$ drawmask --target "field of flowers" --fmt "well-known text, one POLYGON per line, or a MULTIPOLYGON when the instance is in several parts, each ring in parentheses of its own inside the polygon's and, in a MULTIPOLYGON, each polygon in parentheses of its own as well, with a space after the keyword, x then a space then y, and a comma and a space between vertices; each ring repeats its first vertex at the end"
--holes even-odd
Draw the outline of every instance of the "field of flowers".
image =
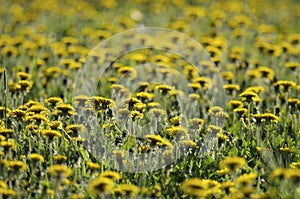
POLYGON ((215 1, 197 0, 132 0, 128 1, 106 0, 66 0, 62 1, 52 0, 17 0, 9 1, 1 0, 0 13, 0 199, 13 198, 176 198, 255 199, 300 198, 300 2, 295 0, 276 1, 272 0, 215 1), (145 34, 134 34, 128 30, 145 27, 160 27, 171 31, 154 39, 145 34), (117 33, 124 35, 121 40, 111 42, 115 49, 103 49, 98 46, 101 42, 110 40, 117 33), (148 46, 130 51, 136 44, 148 46), (182 38, 193 38, 186 42, 181 46, 182 38), (181 50, 179 54, 172 51, 179 46, 181 50), (192 42, 198 42, 204 49, 198 47, 192 42), (197 60, 198 67, 190 60, 197 60), (108 68, 103 69, 105 63, 109 63, 108 68), (121 56, 114 58, 117 51, 121 56))

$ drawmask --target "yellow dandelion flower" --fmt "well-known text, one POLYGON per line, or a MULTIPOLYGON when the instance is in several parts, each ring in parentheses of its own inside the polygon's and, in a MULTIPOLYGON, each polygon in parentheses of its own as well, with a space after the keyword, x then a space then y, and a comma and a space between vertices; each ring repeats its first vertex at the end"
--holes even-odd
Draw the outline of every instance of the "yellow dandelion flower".
POLYGON ((32 153, 33 154, 29 154, 29 158, 31 161, 38 162, 44 162, 44 157, 41 155, 40 154, 32 153))
POLYGON ((166 132, 172 137, 180 138, 184 137, 188 137, 188 133, 187 129, 182 126, 173 126, 171 127, 166 129, 166 132))
POLYGON ((58 155, 54 155, 54 160, 55 160, 59 163, 63 162, 67 160, 67 157, 65 155, 57 154, 58 155))
POLYGON ((116 181, 120 179, 121 179, 121 175, 119 173, 112 171, 105 171, 103 172, 98 176, 102 177, 107 178, 111 180, 116 181))
POLYGON ((16 160, 12 160, 14 161, 8 161, 8 168, 13 171, 16 172, 16 171, 21 172, 25 170, 26 168, 27 170, 27 166, 26 163, 25 163, 22 161, 16 160))
POLYGON ((100 167, 101 166, 97 163, 93 163, 95 162, 88 161, 87 163, 87 167, 91 170, 93 171, 99 169, 100 167))
POLYGON ((47 137, 52 140, 52 139, 58 137, 56 138, 62 137, 62 135, 59 131, 55 130, 49 130, 43 129, 45 130, 41 130, 42 135, 46 136, 47 137))
POLYGON ((50 97, 46 99, 45 98, 45 102, 50 106, 54 107, 55 105, 63 103, 63 100, 61 98, 57 97, 50 97))
POLYGON ((92 193, 94 194, 103 193, 107 193, 111 191, 113 187, 113 181, 111 179, 102 177, 97 177, 97 178, 90 182, 88 186, 88 190, 92 193))
POLYGON ((48 172, 52 175, 56 177, 68 177, 72 175, 72 169, 69 168, 65 165, 58 164, 50 166, 48 172))
POLYGON ((0 135, 7 136, 5 135, 10 135, 14 132, 13 131, 12 129, 8 129, 4 127, 0 126, 0 135))
POLYGON ((242 99, 242 101, 245 101, 249 103, 249 102, 253 101, 253 99, 258 97, 258 96, 255 92, 251 91, 245 91, 239 95, 242 99))
POLYGON ((257 174, 253 173, 249 173, 251 174, 244 174, 240 176, 236 179, 235 183, 241 186, 247 186, 252 184, 254 180, 257 176, 257 174))
POLYGON ((285 176, 286 170, 285 168, 277 167, 279 168, 275 168, 269 176, 269 179, 272 180, 278 179, 280 180, 284 179, 286 175, 285 176))
POLYGON ((198 129, 204 124, 204 120, 199 118, 192 118, 189 120, 190 124, 190 128, 193 129, 198 129))
POLYGON ((240 157, 226 157, 225 159, 220 162, 220 166, 222 169, 227 168, 231 171, 234 171, 238 169, 244 167, 242 166, 246 165, 246 163, 245 159, 240 157))
POLYGON ((139 192, 140 188, 135 185, 131 184, 120 184, 118 187, 124 195, 131 196, 136 196, 139 192))
POLYGON ((7 198, 11 197, 16 196, 16 192, 14 190, 6 188, 0 188, 0 194, 1 196, 2 194, 3 198, 7 198))
POLYGON ((86 129, 84 125, 78 124, 74 124, 72 125, 68 125, 65 130, 66 130, 67 133, 73 136, 78 136, 78 134, 85 132, 86 129))
POLYGON ((18 71, 17 76, 20 80, 30 80, 31 79, 31 75, 25 72, 19 72, 18 71))

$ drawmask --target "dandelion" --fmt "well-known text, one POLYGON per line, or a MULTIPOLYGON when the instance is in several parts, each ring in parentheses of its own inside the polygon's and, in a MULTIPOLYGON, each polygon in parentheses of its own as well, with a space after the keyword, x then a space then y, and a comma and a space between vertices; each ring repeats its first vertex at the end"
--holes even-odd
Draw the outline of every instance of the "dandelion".
POLYGON ((48 171, 51 175, 56 177, 63 178, 68 177, 72 175, 72 169, 68 168, 66 165, 56 164, 57 165, 53 165, 49 167, 48 171))
POLYGON ((220 166, 222 169, 227 168, 231 171, 234 171, 241 168, 246 165, 246 162, 244 158, 236 157, 228 157, 226 158, 220 162, 220 166))
POLYGON ((269 179, 273 180, 277 179, 281 180, 285 178, 286 174, 284 173, 286 173, 286 169, 284 168, 275 168, 269 176, 269 179))
POLYGON ((41 131, 42 135, 46 136, 47 137, 51 140, 55 139, 53 138, 57 138, 62 137, 62 135, 59 131, 55 130, 47 130, 45 129, 41 131))
POLYGON ((86 129, 84 125, 76 124, 72 124, 74 125, 68 125, 65 130, 66 130, 67 133, 74 137, 78 136, 78 134, 85 132, 86 129))
POLYGON ((97 163, 93 163, 95 162, 88 161, 87 164, 88 169, 92 170, 90 171, 98 170, 100 167, 101 166, 97 163))
POLYGON ((59 104, 59 105, 55 107, 55 110, 54 115, 65 116, 71 116, 75 114, 76 114, 75 110, 73 106, 69 104, 59 104))
POLYGON ((13 134, 13 130, 12 129, 8 129, 4 127, 1 126, 0 129, 0 135, 2 135, 6 137, 8 136, 6 135, 10 135, 13 134))
POLYGON ((25 170, 26 170, 27 166, 23 161, 15 160, 11 161, 9 161, 8 164, 8 168, 13 171, 16 172, 21 172, 25 170))
POLYGON ((161 146, 167 146, 171 147, 173 145, 170 142, 163 138, 159 135, 151 134, 149 134, 144 137, 149 141, 151 146, 156 146, 154 145, 161 146))
POLYGON ((251 91, 245 91, 239 95, 242 99, 242 101, 245 101, 249 103, 255 99, 256 98, 258 98, 258 96, 255 92, 251 91))
POLYGON ((31 154, 29 154, 29 159, 34 162, 44 162, 45 161, 43 156, 39 154, 33 153, 31 154))
POLYGON ((280 80, 274 83, 275 88, 276 86, 281 87, 283 87, 285 92, 288 91, 289 88, 297 86, 296 85, 296 83, 292 81, 286 80, 280 80))
POLYGON ((204 183, 203 180, 196 178, 190 178, 183 182, 180 186, 180 190, 181 190, 188 194, 192 196, 199 196, 199 191, 203 191, 207 189, 207 184, 204 183))
POLYGON ((43 122, 48 123, 49 121, 44 115, 38 114, 34 114, 34 115, 27 118, 28 121, 32 121, 36 122, 37 125, 40 125, 42 121, 43 122))
POLYGON ((227 84, 223 85, 223 87, 226 91, 227 89, 230 94, 230 96, 233 92, 234 91, 239 91, 240 90, 240 86, 236 84, 227 84))
POLYGON ((68 159, 67 158, 65 155, 56 154, 58 155, 54 155, 54 160, 57 161, 57 164, 60 164, 68 159))
POLYGON ((90 182, 88 186, 88 190, 92 193, 95 194, 108 193, 112 190, 113 186, 113 181, 111 179, 102 177, 97 177, 97 178, 90 182))
POLYGON ((229 103, 231 106, 233 110, 237 108, 242 108, 243 106, 243 102, 238 100, 233 100, 229 101, 229 103))
POLYGON ((188 137, 188 133, 187 129, 182 126, 173 126, 167 129, 166 130, 167 133, 172 137, 180 138, 184 137, 188 137))
POLYGON ((7 152, 11 150, 15 149, 16 145, 15 146, 15 142, 9 140, 7 141, 2 141, 0 142, 0 146, 3 147, 4 151, 7 152))
POLYGON ((244 174, 238 177, 235 182, 239 185, 244 186, 244 187, 247 186, 251 185, 253 182, 253 181, 257 176, 257 174, 253 173, 249 173, 251 174, 244 174))
POLYGON ((106 171, 102 172, 99 176, 105 178, 107 178, 111 180, 116 181, 120 179, 121 179, 121 177, 119 173, 112 171, 106 171))
POLYGON ((53 107, 57 105, 58 104, 62 104, 63 102, 63 100, 61 98, 57 97, 50 97, 46 99, 45 98, 45 102, 51 107, 53 107))
POLYGON ((165 111, 163 109, 155 108, 151 108, 149 112, 150 112, 150 114, 154 116, 156 118, 158 118, 165 114, 165 111))
POLYGON ((33 85, 33 82, 32 81, 24 80, 20 80, 18 83, 19 86, 20 84, 20 90, 25 92, 29 92, 33 85))
POLYGON ((16 196, 16 192, 14 190, 6 188, 0 188, 0 194, 1 196, 2 194, 3 198, 7 198, 11 197, 16 196))
POLYGON ((285 67, 293 71, 298 68, 300 68, 300 63, 296 62, 286 62, 284 65, 285 67))

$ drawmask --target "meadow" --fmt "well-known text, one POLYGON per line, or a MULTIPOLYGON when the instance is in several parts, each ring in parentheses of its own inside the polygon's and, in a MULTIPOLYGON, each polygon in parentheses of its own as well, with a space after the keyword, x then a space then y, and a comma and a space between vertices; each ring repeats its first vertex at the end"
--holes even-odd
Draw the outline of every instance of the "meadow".
POLYGON ((1 0, 0 13, 0 199, 43 198, 59 199, 100 198, 148 198, 255 199, 295 199, 300 197, 300 2, 295 0, 274 1, 246 0, 213 1, 199 0, 135 0, 125 1, 107 0, 95 1, 19 0, 9 1, 1 0))

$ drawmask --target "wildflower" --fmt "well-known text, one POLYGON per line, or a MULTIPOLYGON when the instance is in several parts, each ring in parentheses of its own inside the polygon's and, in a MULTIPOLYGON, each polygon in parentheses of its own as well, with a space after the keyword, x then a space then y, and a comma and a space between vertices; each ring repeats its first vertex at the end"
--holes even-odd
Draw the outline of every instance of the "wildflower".
POLYGON ((214 125, 208 125, 208 132, 209 132, 215 135, 222 132, 222 128, 218 126, 214 125))
POLYGON ((133 121, 136 121, 136 119, 140 119, 143 118, 143 114, 138 111, 131 111, 131 117, 133 121))
POLYGON ((122 195, 131 196, 136 196, 139 192, 139 188, 137 186, 130 184, 120 184, 118 187, 120 190, 122 194, 122 195))
POLYGON ((181 190, 188 194, 192 196, 199 196, 199 191, 203 191, 208 189, 207 184, 203 182, 203 180, 196 178, 190 178, 183 182, 180 186, 180 190, 181 190))
POLYGON ((117 72, 122 78, 127 77, 130 79, 133 79, 137 77, 137 72, 134 68, 127 66, 129 67, 125 66, 123 66, 117 70, 117 72))
POLYGON ((194 83, 198 83, 202 86, 200 87, 206 89, 209 88, 210 88, 211 83, 211 79, 207 77, 198 77, 194 79, 193 80, 194 83))
POLYGON ((158 118, 166 113, 165 112, 163 109, 155 108, 151 108, 150 110, 150 114, 151 114, 156 118, 158 118))
POLYGON ((233 100, 229 101, 229 103, 231 106, 233 110, 237 108, 242 108, 243 106, 243 102, 238 100, 233 100))
POLYGON ((79 95, 74 97, 74 102, 79 106, 85 106, 86 102, 88 101, 89 97, 85 95, 79 95))
POLYGON ((184 145, 185 146, 187 147, 198 148, 197 144, 193 141, 191 140, 184 140, 182 141, 184 145))
POLYGON ((229 91, 229 92, 231 95, 233 91, 239 91, 240 90, 240 86, 236 84, 225 84, 223 87, 224 89, 229 91))
POLYGON ((138 99, 142 101, 142 102, 149 101, 152 99, 153 99, 154 95, 151 93, 143 92, 140 92, 136 93, 137 100, 138 99))
POLYGON ((145 108, 146 108, 146 104, 142 103, 137 103, 135 104, 134 105, 134 109, 139 112, 142 113, 145 108))
POLYGON ((10 116, 14 118, 19 121, 24 121, 26 118, 26 112, 22 110, 17 109, 12 111, 9 113, 9 117, 10 116))
POLYGON ((58 130, 62 128, 62 122, 60 121, 52 121, 49 125, 50 129, 53 130, 58 130))
POLYGON ((269 176, 269 179, 273 180, 277 179, 281 180, 285 178, 286 169, 284 168, 282 168, 278 167, 280 168, 275 168, 269 176))
POLYGON ((113 181, 111 179, 102 177, 97 177, 97 178, 90 182, 88 186, 88 190, 92 193, 94 194, 103 193, 107 193, 111 191, 113 187, 113 181))
POLYGON ((27 165, 22 161, 16 160, 12 160, 14 161, 9 161, 8 163, 8 167, 9 169, 14 171, 14 172, 18 171, 19 172, 24 171, 27 167, 27 165))
POLYGON ((14 190, 6 188, 0 188, 0 195, 4 197, 2 198, 7 198, 11 197, 16 196, 16 192, 14 190))
POLYGON ((261 67, 259 67, 258 70, 260 72, 261 76, 267 78, 271 81, 273 81, 274 77, 274 72, 271 68, 263 66, 261 67))
POLYGON ((67 158, 65 155, 63 155, 58 154, 54 156, 54 160, 56 160, 58 164, 60 164, 68 159, 67 158))
POLYGON ((269 121, 278 122, 279 121, 279 117, 278 117, 275 115, 271 113, 265 113, 261 115, 262 119, 267 120, 265 121, 269 121))
POLYGON ((167 129, 166 130, 167 133, 172 137, 176 136, 175 137, 177 138, 186 137, 188 137, 188 132, 184 127, 180 126, 173 126, 167 129))
POLYGON ((88 161, 87 164, 88 169, 90 169, 92 171, 96 170, 100 168, 100 165, 97 163, 93 163, 95 162, 88 161))
POLYGON ((43 130, 41 131, 42 135, 43 135, 47 137, 51 140, 52 140, 57 137, 62 137, 62 135, 59 131, 55 130, 43 130))
POLYGON ((171 148, 172 144, 170 142, 160 136, 160 135, 149 134, 145 136, 146 140, 150 141, 151 146, 156 146, 154 145, 161 146, 170 146, 171 148))
POLYGON ((161 93, 164 94, 166 94, 174 88, 170 86, 165 84, 161 84, 159 85, 158 85, 154 88, 157 90, 161 93))
POLYGON ((48 171, 52 176, 59 177, 70 177, 68 176, 72 175, 72 169, 68 168, 66 165, 56 164, 57 165, 52 165, 50 166, 48 171))
POLYGON ((222 169, 227 168, 231 171, 234 171, 238 169, 243 167, 246 163, 247 162, 243 159, 245 158, 235 157, 226 157, 225 159, 221 161, 220 166, 222 169))
POLYGON ((61 98, 57 97, 50 97, 46 99, 45 98, 45 102, 50 106, 53 107, 57 105, 58 104, 62 104, 63 102, 63 100, 61 98))
POLYGON ((180 124, 180 116, 176 116, 176 117, 171 118, 171 120, 170 120, 172 125, 177 126, 181 125, 180 124))
POLYGON ((73 125, 68 125, 66 128, 66 132, 72 136, 74 137, 79 136, 77 135, 81 133, 86 131, 84 130, 86 129, 84 125, 75 124, 73 125))
POLYGON ((20 90, 25 92, 29 92, 29 91, 31 88, 33 84, 33 82, 32 81, 24 80, 20 80, 18 83, 19 86, 20 84, 20 90))
POLYGON ((265 91, 265 88, 261 86, 251 86, 253 87, 249 87, 244 91, 255 92, 257 94, 258 94, 265 91))
POLYGON ((242 97, 242 100, 248 102, 248 103, 252 101, 254 101, 252 100, 258 97, 258 96, 255 92, 251 91, 245 91, 238 96, 242 97))
POLYGON ((239 185, 244 186, 252 185, 250 184, 254 182, 253 181, 257 176, 257 174, 253 173, 249 173, 251 174, 244 174, 238 177, 235 182, 239 185))
POLYGON ((73 106, 69 104, 59 104, 59 105, 55 107, 55 111, 54 113, 55 115, 66 116, 70 116, 75 114, 76 113, 75 110, 73 106))
POLYGON ((29 159, 34 162, 44 162, 44 157, 42 155, 34 153, 30 154, 29 155, 29 159))
POLYGON ((291 87, 295 87, 296 85, 296 83, 292 81, 284 80, 280 80, 274 83, 275 88, 276 86, 281 87, 283 87, 285 92, 291 87))
POLYGON ((292 168, 294 169, 287 169, 285 173, 286 178, 291 180, 292 182, 297 184, 300 183, 300 169, 296 168, 292 168))
POLYGON ((0 135, 7 136, 5 135, 10 135, 14 132, 13 131, 12 129, 8 129, 4 127, 1 126, 0 129, 0 135))
POLYGON ((234 74, 233 73, 228 71, 223 71, 225 72, 221 72, 221 74, 222 78, 229 82, 231 82, 233 80, 234 76, 234 74))
POLYGON ((0 146, 3 147, 4 151, 7 151, 15 149, 15 147, 16 147, 14 142, 9 140, 7 141, 2 141, 0 142, 0 146))
POLYGON ((27 73, 23 72, 18 72, 17 75, 20 80, 30 80, 31 79, 31 75, 27 73))
POLYGON ((45 113, 50 111, 47 109, 47 108, 40 104, 35 104, 33 105, 27 109, 27 112, 32 112, 36 114, 41 114, 42 112, 45 113))
POLYGON ((296 62, 286 62, 284 66, 289 69, 293 71, 298 68, 300 68, 300 63, 296 62))
POLYGON ((121 177, 119 173, 112 171, 106 171, 102 172, 99 176, 105 178, 107 178, 111 180, 116 181, 120 179, 121 179, 121 177))
POLYGON ((202 126, 204 124, 204 120, 199 118, 192 118, 188 121, 190 121, 190 128, 193 129, 199 129, 201 125, 202 126))
POLYGON ((35 121, 38 125, 41 124, 42 121, 46 123, 50 122, 49 121, 44 115, 39 114, 35 114, 32 116, 28 117, 28 119, 26 120, 31 121, 35 121))

